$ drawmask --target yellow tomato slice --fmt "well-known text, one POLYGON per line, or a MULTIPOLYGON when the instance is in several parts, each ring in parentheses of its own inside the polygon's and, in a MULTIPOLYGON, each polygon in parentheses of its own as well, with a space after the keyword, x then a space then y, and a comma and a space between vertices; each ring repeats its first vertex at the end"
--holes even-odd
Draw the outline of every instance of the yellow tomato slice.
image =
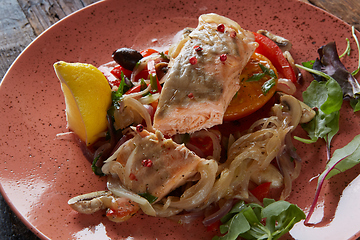
POLYGON ((277 77, 275 79, 275 85, 266 93, 263 92, 262 88, 263 84, 272 78, 269 74, 265 74, 261 79, 253 81, 247 81, 256 74, 264 73, 259 64, 263 65, 268 69, 272 69, 277 76, 277 72, 271 61, 264 56, 258 53, 254 53, 242 72, 240 76, 240 88, 239 90, 230 103, 224 115, 224 120, 229 121, 236 120, 249 115, 262 107, 274 94, 276 90, 277 81, 277 77))

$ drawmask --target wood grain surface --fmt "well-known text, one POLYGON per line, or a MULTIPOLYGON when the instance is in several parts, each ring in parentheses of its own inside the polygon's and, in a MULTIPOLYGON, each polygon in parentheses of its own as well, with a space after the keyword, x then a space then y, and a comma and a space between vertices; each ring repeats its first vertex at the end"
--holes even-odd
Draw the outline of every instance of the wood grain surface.
MULTIPOLYGON (((8 69, 19 54, 41 33, 56 22, 75 11, 98 1, 99 0, 1 0, 0 5, 0 79, 2 79, 8 69)), ((360 30, 360 0, 301 0, 301 1, 310 3, 323 9, 336 16, 360 30)), ((19 240, 31 240, 38 239, 31 231, 27 229, 13 213, 0 194, 0 239, 19 240)))

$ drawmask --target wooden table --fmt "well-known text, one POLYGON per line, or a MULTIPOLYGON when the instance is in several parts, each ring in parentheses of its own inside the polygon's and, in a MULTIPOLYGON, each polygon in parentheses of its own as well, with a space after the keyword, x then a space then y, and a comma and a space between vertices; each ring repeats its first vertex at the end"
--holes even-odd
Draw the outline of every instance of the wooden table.
MULTIPOLYGON (((0 9, 0 79, 2 79, 7 70, 15 59, 27 45, 46 29, 59 20, 73 12, 99 0, 5 0, 1 0, 0 9)), ((360 30, 360 0, 300 0, 307 2, 324 9, 360 30)), ((29 240, 38 239, 32 232, 27 229, 13 213, 0 194, 0 238, 14 240, 29 240)))

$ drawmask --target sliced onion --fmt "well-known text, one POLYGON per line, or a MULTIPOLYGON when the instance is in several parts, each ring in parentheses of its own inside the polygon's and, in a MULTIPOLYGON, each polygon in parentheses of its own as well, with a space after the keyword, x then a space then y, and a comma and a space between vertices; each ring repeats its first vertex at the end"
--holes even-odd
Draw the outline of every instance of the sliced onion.
POLYGON ((149 113, 146 109, 140 102, 135 99, 131 98, 124 98, 124 105, 130 107, 140 114, 141 117, 145 120, 147 127, 147 128, 150 132, 154 132, 155 131, 153 127, 151 122, 151 118, 149 113))
POLYGON ((202 158, 205 158, 206 157, 204 153, 201 149, 190 143, 186 143, 186 147, 197 155, 202 158))
POLYGON ((216 222, 222 218, 224 216, 231 210, 233 201, 230 199, 229 198, 219 210, 212 214, 207 217, 204 218, 203 222, 204 226, 208 226, 216 222))
POLYGON ((171 201, 170 207, 181 208, 186 210, 190 210, 197 207, 202 204, 205 199, 207 198, 210 193, 215 181, 218 166, 215 160, 203 160, 198 165, 198 171, 200 172, 201 176, 200 180, 194 185, 185 191, 181 197, 179 201, 171 201))
POLYGON ((291 80, 284 78, 279 78, 278 80, 277 89, 275 90, 282 92, 287 93, 285 94, 293 95, 296 91, 296 87, 294 83, 293 84, 291 80))
POLYGON ((158 93, 154 93, 156 94, 147 95, 138 99, 140 103, 145 104, 149 104, 158 100, 160 96, 160 94, 158 93))
POLYGON ((107 186, 108 188, 115 196, 128 198, 129 199, 139 204, 140 207, 145 214, 152 216, 156 216, 156 213, 154 209, 149 202, 144 198, 128 190, 121 186, 119 179, 112 177, 112 175, 109 175, 108 178, 107 186))
POLYGON ((169 217, 169 219, 175 221, 177 223, 184 225, 193 223, 196 220, 204 215, 204 211, 196 211, 194 212, 189 212, 182 214, 176 215, 169 217))
POLYGON ((143 90, 142 91, 128 94, 124 94, 123 97, 126 98, 136 98, 140 97, 149 93, 151 89, 151 85, 149 83, 148 87, 143 90))
MULTIPOLYGON (((191 134, 191 137, 196 137, 201 138, 210 137, 212 141, 213 145, 213 156, 212 156, 215 160, 220 161, 221 147, 220 141, 221 137, 220 133, 218 134, 215 133, 215 130, 202 130, 191 134)), ((198 155, 201 157, 203 156, 198 155)), ((185 145, 188 146, 188 145, 189 144, 185 145)))

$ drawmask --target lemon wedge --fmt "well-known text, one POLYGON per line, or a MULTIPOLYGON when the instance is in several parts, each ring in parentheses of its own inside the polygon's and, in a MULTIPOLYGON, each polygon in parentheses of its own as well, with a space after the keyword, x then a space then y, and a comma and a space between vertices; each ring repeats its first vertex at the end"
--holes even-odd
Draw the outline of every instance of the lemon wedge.
POLYGON ((75 132, 82 141, 86 142, 87 147, 92 144, 99 138, 99 134, 107 130, 107 119, 106 117, 107 111, 111 104, 111 89, 107 80, 100 70, 90 64, 78 63, 69 63, 62 61, 54 63, 55 72, 61 83, 61 88, 65 97, 67 125, 69 129, 75 132))

